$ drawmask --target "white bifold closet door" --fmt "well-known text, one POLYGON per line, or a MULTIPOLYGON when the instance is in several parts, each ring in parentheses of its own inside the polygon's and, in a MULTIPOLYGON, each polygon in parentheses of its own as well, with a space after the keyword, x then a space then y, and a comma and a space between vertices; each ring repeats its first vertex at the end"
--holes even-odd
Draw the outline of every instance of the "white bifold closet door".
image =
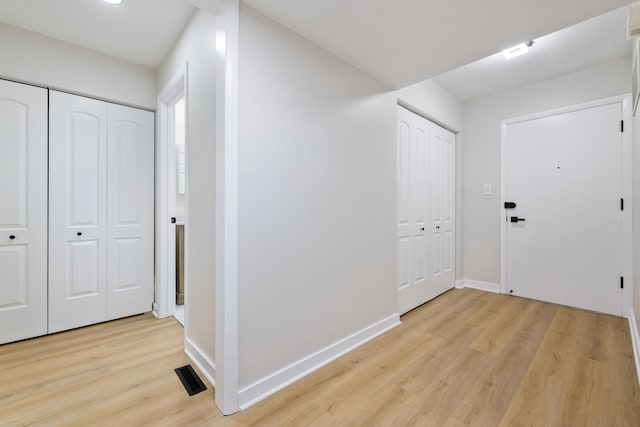
POLYGON ((50 128, 49 247, 49 333, 150 311, 153 298, 153 117, 152 113, 73 95, 50 91, 50 128))
POLYGON ((398 106, 398 139, 397 152, 398 170, 397 209, 398 266, 398 296, 399 312, 403 314, 452 288, 455 281, 454 255, 455 251, 454 202, 455 193, 454 184, 455 134, 400 106, 398 106))
POLYGON ((106 316, 107 170, 107 104, 97 100, 51 91, 50 96, 50 135, 49 244, 50 252, 49 275, 49 333, 105 321, 106 316))
POLYGON ((151 311, 154 294, 153 290, 154 274, 154 113, 113 104, 108 104, 108 163, 107 184, 108 189, 107 206, 107 320, 151 311))
POLYGON ((47 333, 47 90, 0 79, 0 344, 41 335, 47 333))

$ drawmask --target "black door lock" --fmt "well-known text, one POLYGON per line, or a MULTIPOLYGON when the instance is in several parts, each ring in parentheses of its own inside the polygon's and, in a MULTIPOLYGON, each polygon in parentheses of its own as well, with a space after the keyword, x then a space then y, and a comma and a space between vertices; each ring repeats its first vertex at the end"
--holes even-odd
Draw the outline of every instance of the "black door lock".
POLYGON ((516 203, 514 202, 505 202, 504 204, 504 208, 507 209, 512 209, 516 208, 516 203))
POLYGON ((524 218, 520 218, 516 216, 512 216, 510 219, 510 222, 514 223, 523 222, 526 220, 524 218))
POLYGON ((176 217, 171 217, 171 223, 174 224, 176 223, 176 217))

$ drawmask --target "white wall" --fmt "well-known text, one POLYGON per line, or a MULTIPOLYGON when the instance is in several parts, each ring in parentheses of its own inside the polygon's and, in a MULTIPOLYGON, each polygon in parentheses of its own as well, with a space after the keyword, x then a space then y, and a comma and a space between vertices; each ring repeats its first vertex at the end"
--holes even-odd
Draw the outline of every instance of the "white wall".
POLYGON ((638 330, 640 330, 640 111, 633 119, 633 181, 632 185, 633 191, 633 246, 634 256, 633 260, 634 282, 634 302, 633 307, 636 320, 638 324, 638 330))
MULTIPOLYGON (((399 95, 360 71, 246 6, 242 6, 240 23, 239 170, 239 355, 240 389, 246 388, 275 372, 379 321, 397 313, 395 220, 396 210, 396 101, 399 95)), ((460 125, 460 111, 449 105, 436 107, 432 95, 447 97, 441 90, 427 82, 422 88, 405 91, 406 100, 442 121, 460 125)))
POLYGON ((395 277, 395 99, 385 86, 246 6, 242 6, 240 25, 239 246, 239 346, 240 388, 245 387, 283 367, 331 344, 396 312, 395 277))
POLYGON ((0 51, 2 55, 0 62, 0 77, 19 80, 99 98, 155 110, 156 106, 156 75, 153 69, 108 56, 97 52, 2 23, 0 23, 0 51))
POLYGON ((629 59, 603 65, 520 88, 470 101, 463 106, 463 142, 460 147, 464 172, 462 193, 463 215, 463 278, 498 284, 500 280, 500 146, 502 120, 531 114, 630 92, 630 64, 629 59), (483 196, 482 191, 484 183, 493 184, 493 196, 483 196))
MULTIPOLYGON (((637 324, 638 330, 640 330, 640 112, 639 110, 633 120, 632 128, 633 136, 633 172, 632 192, 633 202, 633 218, 632 222, 633 234, 632 238, 633 244, 633 263, 634 285, 634 296, 633 309, 637 324)), ((638 51, 636 47, 639 42, 636 38, 634 42, 634 52, 638 51)), ((629 80, 631 77, 631 67, 629 70, 629 80)))
POLYGON ((187 150, 188 234, 186 267, 188 276, 186 308, 187 326, 185 333, 185 338, 200 349, 203 356, 213 361, 215 352, 215 318, 214 314, 215 300, 215 271, 214 267, 215 253, 214 227, 215 223, 215 99, 215 16, 199 10, 194 16, 177 42, 158 69, 158 93, 162 90, 171 78, 188 62, 187 127, 187 150))
POLYGON ((397 91, 397 97, 401 100, 444 125, 451 130, 457 132, 461 130, 463 122, 463 113, 462 104, 457 98, 440 86, 433 80, 425 80, 397 91))

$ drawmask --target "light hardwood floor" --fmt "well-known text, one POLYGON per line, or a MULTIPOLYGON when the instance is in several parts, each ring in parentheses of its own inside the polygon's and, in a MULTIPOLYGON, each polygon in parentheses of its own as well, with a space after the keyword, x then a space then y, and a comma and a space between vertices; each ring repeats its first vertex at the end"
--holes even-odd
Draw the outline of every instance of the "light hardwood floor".
POLYGON ((348 354, 243 413, 223 418, 213 404, 213 389, 189 398, 172 370, 189 362, 182 350, 183 330, 174 319, 158 320, 145 315, 0 347, 0 425, 159 426, 420 426, 640 426, 640 396, 626 320, 524 299, 466 289, 451 291, 402 317, 403 325, 348 354))

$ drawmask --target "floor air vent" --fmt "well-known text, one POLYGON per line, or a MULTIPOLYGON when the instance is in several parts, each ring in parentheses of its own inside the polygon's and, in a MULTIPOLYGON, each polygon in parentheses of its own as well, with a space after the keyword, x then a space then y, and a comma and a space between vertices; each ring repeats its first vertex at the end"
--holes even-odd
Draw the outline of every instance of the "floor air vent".
POLYGON ((207 389, 207 388, 194 370, 191 365, 187 365, 176 369, 175 370, 176 373, 186 390, 190 397, 203 391, 207 389))

